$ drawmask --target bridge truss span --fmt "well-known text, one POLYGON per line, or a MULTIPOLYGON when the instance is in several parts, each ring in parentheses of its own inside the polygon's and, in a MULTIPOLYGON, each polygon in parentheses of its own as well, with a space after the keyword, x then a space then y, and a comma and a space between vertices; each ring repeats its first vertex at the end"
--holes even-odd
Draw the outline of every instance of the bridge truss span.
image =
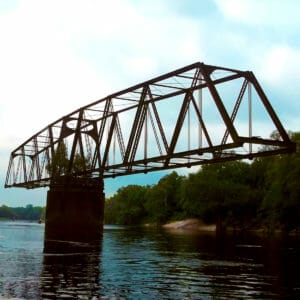
POLYGON ((295 148, 256 78, 252 72, 208 65, 198 62, 118 92, 80 108, 49 125, 30 138, 11 153, 5 186, 32 188, 51 185, 57 178, 78 178, 86 182, 125 175, 200 165, 205 164, 275 154, 292 152, 295 148), (276 130, 276 139, 271 139, 270 134, 276 130))

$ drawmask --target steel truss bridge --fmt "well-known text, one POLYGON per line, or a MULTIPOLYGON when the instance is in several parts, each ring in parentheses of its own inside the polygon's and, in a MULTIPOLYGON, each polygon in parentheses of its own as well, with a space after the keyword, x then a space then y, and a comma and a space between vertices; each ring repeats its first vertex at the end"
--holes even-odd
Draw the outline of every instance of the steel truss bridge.
POLYGON ((253 73, 249 71, 243 71, 209 65, 198 62, 131 87, 84 106, 52 123, 31 137, 11 153, 6 180, 5 187, 15 187, 36 188, 50 185, 57 178, 73 178, 85 180, 93 180, 109 178, 125 175, 200 165, 219 162, 292 152, 295 148, 253 73), (276 131, 276 139, 269 138, 272 131, 276 131))

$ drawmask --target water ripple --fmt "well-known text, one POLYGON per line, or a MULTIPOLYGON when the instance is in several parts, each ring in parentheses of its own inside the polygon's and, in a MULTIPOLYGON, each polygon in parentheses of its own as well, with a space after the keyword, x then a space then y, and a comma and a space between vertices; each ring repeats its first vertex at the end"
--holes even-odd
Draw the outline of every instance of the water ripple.
POLYGON ((0 240, 0 297, 26 299, 181 299, 300 299, 300 280, 298 274, 300 263, 300 242, 292 245, 279 244, 270 248, 259 241, 249 239, 246 244, 229 240, 220 244, 212 234, 198 236, 169 234, 155 230, 138 230, 125 227, 110 227, 104 231, 104 236, 96 251, 83 251, 85 245, 72 245, 73 249, 81 250, 64 253, 43 254, 43 227, 6 225, 2 227, 0 222, 1 236, 6 237, 0 240))

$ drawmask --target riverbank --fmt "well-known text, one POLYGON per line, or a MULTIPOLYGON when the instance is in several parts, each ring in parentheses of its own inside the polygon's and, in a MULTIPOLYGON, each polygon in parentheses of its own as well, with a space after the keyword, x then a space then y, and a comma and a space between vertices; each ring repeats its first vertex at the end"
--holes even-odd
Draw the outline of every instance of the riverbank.
MULTIPOLYGON (((162 228, 168 230, 172 231, 193 232, 216 232, 216 224, 205 224, 202 220, 193 218, 183 220, 171 222, 161 225, 162 228)), ((300 236, 300 230, 298 229, 293 230, 288 233, 281 229, 276 229, 270 232, 265 228, 262 227, 249 229, 247 230, 239 228, 233 228, 229 226, 225 229, 227 233, 240 232, 246 232, 258 235, 267 236, 278 236, 283 235, 296 236, 300 236)), ((152 226, 148 224, 147 226, 152 226)))
POLYGON ((213 224, 211 225, 206 224, 202 221, 198 219, 185 219, 187 220, 176 221, 172 222, 162 225, 162 228, 169 230, 173 230, 190 231, 198 231, 211 232, 215 232, 216 230, 216 225, 213 224))

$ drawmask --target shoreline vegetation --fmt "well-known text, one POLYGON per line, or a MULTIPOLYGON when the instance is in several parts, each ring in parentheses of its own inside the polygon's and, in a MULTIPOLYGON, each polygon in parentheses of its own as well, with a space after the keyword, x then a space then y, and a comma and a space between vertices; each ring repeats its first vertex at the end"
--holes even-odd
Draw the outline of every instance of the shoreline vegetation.
MULTIPOLYGON (((105 224, 127 225, 166 224, 163 228, 176 229, 199 228, 203 230, 214 230, 218 233, 231 231, 235 232, 260 232, 270 235, 280 232, 289 234, 300 230, 300 146, 300 132, 290 134, 291 140, 296 143, 297 149, 295 153, 255 158, 250 161, 241 160, 219 163, 202 165, 197 172, 183 176, 174 171, 160 179, 157 184, 145 186, 135 184, 120 188, 116 194, 105 200, 105 224), (173 220, 190 220, 172 223, 173 220), (202 220, 203 223, 196 222, 195 219, 202 220), (215 224, 207 227, 203 224, 215 224)), ((277 133, 273 132, 270 137, 275 140, 279 138, 277 133)))
POLYGON ((5 205, 0 206, 0 220, 9 220, 14 221, 18 220, 35 221, 44 220, 45 218, 45 207, 35 206, 31 205, 33 204, 29 204, 25 207, 9 207, 5 205))

